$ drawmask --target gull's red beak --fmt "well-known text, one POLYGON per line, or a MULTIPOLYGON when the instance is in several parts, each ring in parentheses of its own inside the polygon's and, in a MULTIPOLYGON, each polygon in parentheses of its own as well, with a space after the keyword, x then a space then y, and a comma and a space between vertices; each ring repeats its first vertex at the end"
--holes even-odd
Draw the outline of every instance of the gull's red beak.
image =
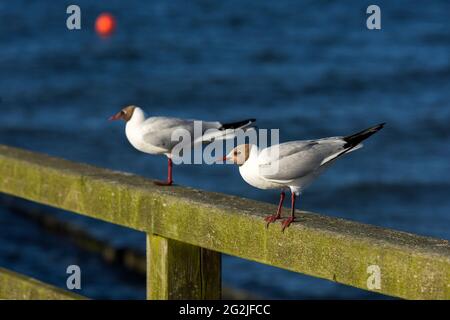
POLYGON ((226 155, 222 157, 219 157, 216 161, 216 162, 221 161, 226 162, 227 160, 227 156, 226 155))
POLYGON ((118 120, 122 118, 122 111, 121 111, 116 114, 112 116, 108 119, 109 121, 118 120))

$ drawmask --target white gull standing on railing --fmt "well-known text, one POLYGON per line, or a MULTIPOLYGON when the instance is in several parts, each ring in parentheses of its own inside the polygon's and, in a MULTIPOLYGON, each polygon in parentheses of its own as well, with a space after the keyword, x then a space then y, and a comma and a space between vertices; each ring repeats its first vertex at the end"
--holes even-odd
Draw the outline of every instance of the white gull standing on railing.
POLYGON ((156 117, 146 117, 144 112, 141 108, 132 105, 124 108, 116 114, 110 117, 109 120, 116 120, 123 119, 126 123, 126 134, 127 138, 134 148, 145 153, 154 154, 163 154, 167 156, 168 160, 168 174, 167 181, 161 182, 154 182, 158 185, 172 185, 173 181, 172 174, 172 149, 180 142, 172 140, 172 134, 177 130, 181 129, 188 133, 192 139, 189 144, 193 146, 196 142, 207 143, 215 139, 231 138, 235 129, 244 129, 250 126, 256 119, 248 119, 236 122, 224 124, 220 122, 201 121, 202 136, 198 139, 194 140, 194 122, 200 120, 191 120, 160 116, 156 117), (205 130, 217 129, 216 133, 205 135, 205 130))
POLYGON ((291 192, 291 215, 282 224, 283 231, 295 220, 295 201, 302 191, 339 157, 362 147, 361 142, 384 127, 384 123, 382 123, 352 135, 343 137, 333 137, 314 140, 295 141, 283 143, 259 150, 257 145, 249 144, 242 144, 233 149, 227 156, 223 157, 224 161, 231 161, 239 166, 240 174, 245 181, 256 188, 265 189, 281 189, 280 200, 276 214, 269 216, 265 219, 268 225, 281 217, 281 211, 285 194, 284 190, 289 188, 291 192))

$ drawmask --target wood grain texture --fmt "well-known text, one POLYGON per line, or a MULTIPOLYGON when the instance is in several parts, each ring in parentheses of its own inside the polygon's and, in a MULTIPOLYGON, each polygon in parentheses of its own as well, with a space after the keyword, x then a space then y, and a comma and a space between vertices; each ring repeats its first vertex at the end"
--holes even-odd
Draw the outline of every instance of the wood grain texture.
POLYGON ((82 300, 87 298, 72 292, 58 288, 35 279, 6 269, 0 268, 0 299, 29 300, 82 300))
POLYGON ((450 246, 448 240, 436 239, 303 211, 296 212, 298 219, 284 233, 280 233, 280 226, 278 222, 266 229, 263 217, 276 210, 276 206, 238 197, 177 186, 163 188, 155 186, 152 180, 130 174, 107 170, 6 146, 0 146, 0 191, 5 193, 81 214, 188 244, 301 273, 384 294, 411 299, 450 299, 450 246), (368 267, 377 265, 381 273, 381 287, 375 289, 368 286, 368 267))
POLYGON ((153 300, 176 299, 221 299, 221 254, 210 250, 166 238, 156 235, 147 235, 147 298, 153 300))

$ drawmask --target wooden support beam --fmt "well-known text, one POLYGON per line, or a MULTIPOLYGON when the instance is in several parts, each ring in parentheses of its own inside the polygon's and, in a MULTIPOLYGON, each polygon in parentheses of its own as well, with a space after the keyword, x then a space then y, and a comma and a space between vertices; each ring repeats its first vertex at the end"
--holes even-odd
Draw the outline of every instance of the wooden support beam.
POLYGON ((221 254, 213 251, 156 235, 147 234, 147 298, 154 300, 177 299, 221 299, 221 254))

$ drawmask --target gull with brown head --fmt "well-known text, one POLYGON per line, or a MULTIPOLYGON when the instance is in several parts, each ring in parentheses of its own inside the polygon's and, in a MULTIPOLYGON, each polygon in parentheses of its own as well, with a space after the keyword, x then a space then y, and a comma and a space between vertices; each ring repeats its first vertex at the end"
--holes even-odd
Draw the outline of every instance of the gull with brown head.
POLYGON ((260 189, 281 189, 278 208, 276 214, 266 217, 267 226, 281 217, 281 212, 286 190, 291 190, 291 216, 283 221, 282 226, 283 232, 295 219, 295 202, 300 193, 337 159, 346 154, 362 147, 362 141, 366 139, 383 128, 384 122, 352 135, 311 140, 293 141, 275 145, 259 150, 258 146, 253 144, 240 144, 222 159, 225 161, 229 161, 239 166, 239 171, 243 179, 249 184, 260 189))
POLYGON ((158 154, 167 156, 168 160, 168 169, 167 180, 163 182, 155 182, 157 185, 168 186, 173 184, 172 167, 173 169, 172 150, 180 142, 172 139, 173 133, 177 130, 181 129, 188 133, 192 139, 189 146, 194 145, 194 123, 197 121, 201 122, 202 137, 200 137, 201 143, 206 143, 210 142, 214 139, 222 137, 229 134, 235 130, 248 128, 256 119, 248 119, 236 122, 228 123, 223 123, 216 121, 203 121, 161 116, 147 117, 141 108, 133 105, 124 108, 114 115, 109 118, 109 120, 124 120, 126 123, 125 129, 126 137, 133 147, 142 152, 152 154, 158 154), (211 129, 216 129, 217 134, 205 136, 206 132, 211 129))

